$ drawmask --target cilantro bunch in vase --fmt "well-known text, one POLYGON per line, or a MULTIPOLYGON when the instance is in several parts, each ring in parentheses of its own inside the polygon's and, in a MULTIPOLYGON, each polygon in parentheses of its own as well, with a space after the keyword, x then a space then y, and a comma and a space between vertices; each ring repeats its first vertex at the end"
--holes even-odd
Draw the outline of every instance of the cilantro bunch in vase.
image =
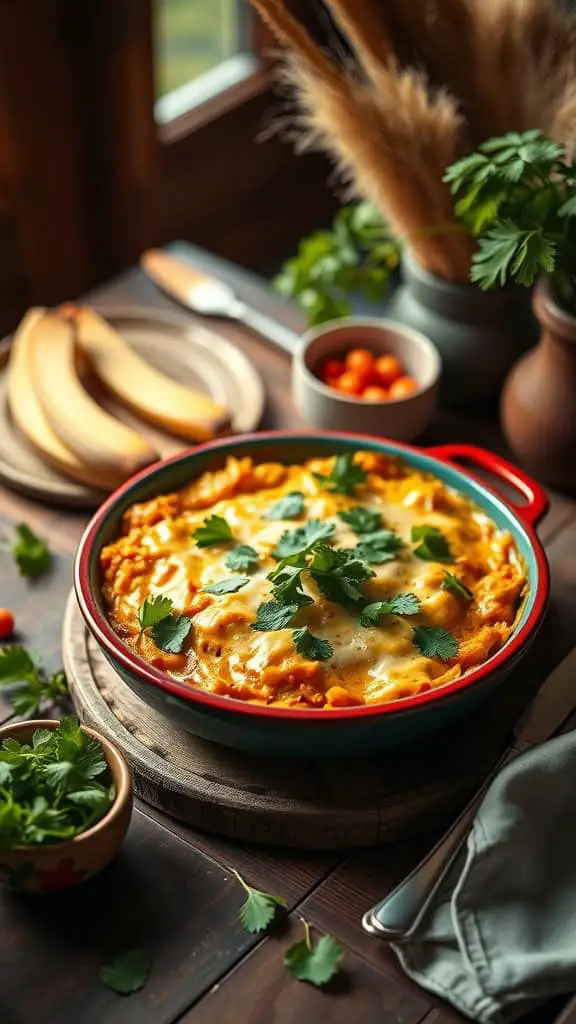
POLYGON ((501 419, 507 439, 521 461, 540 479, 556 487, 573 490, 576 486, 576 296, 576 163, 565 147, 535 129, 521 134, 512 133, 486 141, 474 153, 449 167, 445 177, 456 199, 456 212, 477 238, 479 244, 472 261, 471 280, 479 288, 496 297, 515 285, 533 291, 533 309, 541 328, 540 343, 517 363, 504 386, 501 403, 501 419))

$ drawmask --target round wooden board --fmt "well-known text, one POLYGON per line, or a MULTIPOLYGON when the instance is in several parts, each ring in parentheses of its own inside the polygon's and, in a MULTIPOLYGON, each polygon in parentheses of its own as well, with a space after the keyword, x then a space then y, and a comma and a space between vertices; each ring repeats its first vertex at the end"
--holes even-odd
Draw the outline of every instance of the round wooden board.
POLYGON ((86 629, 73 593, 67 604, 63 628, 63 658, 74 703, 81 720, 101 732, 122 750, 134 770, 136 792, 144 801, 196 827, 233 838, 286 847, 333 849, 382 844, 434 829, 459 806, 501 754, 508 730, 518 711, 518 700, 497 701, 467 724, 394 756, 314 761, 263 758, 217 746, 180 730, 136 697, 111 668, 86 629))
MULTIPOLYGON (((95 304, 94 308, 111 323, 144 358, 159 370, 212 396, 231 410, 233 433, 250 432, 258 427, 264 410, 265 392, 260 376, 248 358, 232 343, 195 321, 185 313, 162 312, 135 307, 120 307, 95 304)), ((103 493, 68 479, 44 462, 21 434, 12 421, 8 405, 6 368, 9 356, 9 341, 0 345, 0 479, 9 486, 36 499, 68 507, 95 508, 103 501, 103 493)), ((190 444, 143 423, 108 396, 97 392, 98 401, 119 419, 131 425, 151 441, 164 459, 190 444)))

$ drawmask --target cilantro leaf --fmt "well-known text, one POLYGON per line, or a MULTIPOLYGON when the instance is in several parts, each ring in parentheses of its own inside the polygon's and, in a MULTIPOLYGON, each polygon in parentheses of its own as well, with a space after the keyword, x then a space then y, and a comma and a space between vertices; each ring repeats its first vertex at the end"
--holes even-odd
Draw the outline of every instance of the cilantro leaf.
POLYGON ((437 527, 425 524, 418 526, 414 526, 411 531, 411 538, 413 542, 422 541, 414 550, 414 554, 418 557, 424 560, 440 562, 453 562, 453 558, 447 541, 444 535, 437 527))
POLYGON ((262 604, 258 607, 256 622, 251 625, 251 629, 259 631, 274 631, 287 628, 292 622, 299 610, 298 604, 290 604, 284 605, 275 600, 271 600, 262 604))
POLYGON ((217 515, 213 514, 200 526, 191 534, 196 541, 197 546, 201 548, 228 543, 233 540, 233 535, 230 526, 224 518, 217 515))
POLYGON ((237 545, 225 558, 224 563, 227 568, 233 571, 249 571, 256 565, 259 559, 258 552, 252 547, 248 545, 237 545))
POLYGON ((288 494, 274 503, 264 514, 265 518, 273 520, 279 520, 296 518, 301 515, 304 509, 304 496, 302 492, 295 491, 288 494))
POLYGON ((416 595, 409 593, 395 594, 390 599, 373 603, 366 606, 362 611, 360 618, 360 624, 365 627, 379 625, 381 617, 388 615, 410 616, 417 614, 420 608, 420 602, 416 595))
POLYGON ((168 653, 172 653, 176 654, 181 653, 187 638, 192 628, 192 621, 186 616, 175 614, 170 614, 169 616, 156 623, 151 627, 150 634, 152 638, 158 647, 168 653))
POLYGON ((356 486, 365 482, 367 477, 366 473, 359 464, 354 462, 354 453, 348 452, 336 456, 331 472, 327 475, 314 473, 315 477, 324 488, 337 493, 349 494, 353 493, 356 486))
POLYGON ((458 640, 447 630, 440 627, 434 627, 416 626, 413 631, 413 643, 422 655, 430 658, 437 657, 446 662, 458 654, 458 640))
POLYGON ((402 539, 397 534, 390 530, 382 529, 375 532, 363 535, 361 541, 357 546, 356 550, 359 557, 364 560, 376 564, 381 564, 393 560, 403 545, 402 539))
POLYGON ((26 523, 20 523, 14 528, 18 538, 12 545, 12 553, 17 563, 21 575, 27 578, 34 579, 44 574, 50 568, 52 561, 52 555, 45 540, 36 535, 26 523))
POLYGON ((280 563, 278 567, 269 574, 267 578, 273 582, 272 598, 280 604, 295 604, 302 607, 313 603, 313 598, 305 593, 302 589, 302 573, 307 565, 292 565, 280 563))
POLYGON ((287 908, 287 901, 282 897, 256 889, 249 885, 237 871, 233 869, 233 873, 248 895, 239 912, 239 918, 245 930, 251 934, 256 934, 267 929, 276 914, 278 907, 287 908))
POLYGON ((322 594, 329 600, 347 607, 365 598, 359 584, 376 575, 366 563, 358 557, 355 549, 334 549, 325 544, 320 544, 314 549, 312 560, 310 564, 310 573, 322 594))
POLYGON ((151 961, 148 955, 141 949, 131 949, 115 955, 103 964, 99 973, 102 984, 116 993, 122 995, 129 995, 142 989, 146 982, 151 969, 151 961))
POLYGON ((344 953, 343 949, 332 936, 322 935, 315 944, 311 940, 309 924, 302 919, 305 931, 305 938, 291 946, 286 952, 284 958, 284 963, 287 969, 293 977, 300 981, 305 981, 319 987, 327 983, 337 972, 344 953))
POLYGON ((335 524, 311 518, 304 526, 291 531, 285 531, 272 553, 275 558, 282 559, 307 552, 319 542, 331 536, 335 529, 335 524))
POLYGON ((452 593, 457 597, 469 602, 473 599, 473 592, 457 577, 446 570, 444 580, 441 588, 452 593))
POLYGON ((322 661, 331 658, 334 653, 334 649, 328 641, 315 637, 307 627, 304 627, 293 630, 292 635, 295 647, 298 653, 309 660, 322 661))
POLYGON ((141 606, 138 613, 138 619, 141 630, 154 625, 170 615, 173 608, 173 601, 168 597, 160 595, 152 597, 147 597, 141 606))
POLYGON ((346 511, 338 513, 338 517, 345 523, 357 534, 372 533, 380 529, 382 521, 381 513, 363 506, 355 506, 346 511))
POLYGON ((28 651, 21 645, 0 646, 0 685, 10 686, 17 683, 23 684, 15 692, 10 694, 10 700, 15 711, 22 716, 32 716, 42 707, 48 707, 62 702, 68 695, 67 681, 64 672, 60 670, 47 678, 43 668, 37 665, 28 651))
POLYGON ((238 575, 233 577, 226 578, 207 585, 202 588, 203 591, 211 594, 222 595, 237 592, 250 582, 250 578, 245 576, 238 575))
POLYGON ((29 652, 22 645, 10 645, 0 647, 0 684, 7 684, 29 680, 35 678, 38 669, 29 652))

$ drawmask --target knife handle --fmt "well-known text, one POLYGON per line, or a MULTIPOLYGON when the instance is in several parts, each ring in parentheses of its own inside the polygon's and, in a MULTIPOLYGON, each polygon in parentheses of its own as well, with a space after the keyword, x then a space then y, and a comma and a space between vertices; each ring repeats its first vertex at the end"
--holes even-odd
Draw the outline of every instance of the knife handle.
POLYGON ((298 333, 284 326, 279 322, 242 302, 238 301, 233 308, 234 317, 266 340, 271 342, 289 354, 293 355, 300 337, 298 333))
POLYGON ((431 851, 401 883, 383 900, 364 915, 363 927, 370 934, 392 942, 402 942, 409 938, 418 926, 465 842, 479 805, 496 775, 518 752, 514 750, 508 750, 499 761, 481 788, 474 796, 453 824, 431 851))

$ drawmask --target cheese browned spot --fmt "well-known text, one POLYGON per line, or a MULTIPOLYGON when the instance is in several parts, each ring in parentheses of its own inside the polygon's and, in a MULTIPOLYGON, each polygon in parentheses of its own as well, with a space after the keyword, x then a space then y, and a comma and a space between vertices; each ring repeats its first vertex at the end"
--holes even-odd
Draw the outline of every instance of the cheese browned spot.
POLYGON ((315 459, 303 465, 253 464, 251 458, 230 458, 223 468, 203 474, 180 491, 131 507, 123 517, 123 534, 101 551, 104 595, 112 625, 128 645, 146 659, 195 687, 257 703, 324 709, 364 703, 375 704, 396 700, 446 683, 484 661, 500 648, 513 630, 527 582, 511 536, 496 527, 486 514, 432 476, 418 471, 399 460, 370 453, 357 453, 356 458, 368 475, 351 496, 323 490, 314 473, 329 475, 334 459, 315 459), (314 602, 300 610, 293 627, 307 626, 315 636, 330 642, 334 654, 326 661, 310 661, 295 651, 291 628, 265 632, 252 630, 259 605, 271 599, 271 583, 265 578, 278 563, 272 553, 282 534, 314 518, 335 523, 331 542, 337 547, 354 547, 359 539, 337 514, 358 504, 380 512, 383 526, 398 533, 404 543, 395 559, 372 567, 376 575, 362 585, 367 602, 384 601, 398 593, 413 593, 421 601, 418 615, 407 618, 386 615, 377 626, 366 628, 345 608, 326 599, 305 572, 302 585, 314 602), (199 549, 192 535, 210 514, 225 517, 237 544, 251 545, 260 555, 247 584, 235 593, 216 595, 203 592, 204 586, 235 574, 224 564, 232 543, 199 549), (168 658, 149 637, 140 635, 137 612, 146 597, 168 595, 176 612, 190 616, 194 625, 182 656, 168 658), (423 656, 413 645, 414 625, 447 628, 459 641, 459 654, 447 663, 423 656), (437 527, 445 536, 455 561, 448 565, 423 560, 413 555, 411 528, 424 524, 437 527), (263 515, 272 504, 295 490, 305 496, 305 511, 298 521, 270 520, 263 515), (442 587, 447 567, 474 593, 469 603, 442 587))

